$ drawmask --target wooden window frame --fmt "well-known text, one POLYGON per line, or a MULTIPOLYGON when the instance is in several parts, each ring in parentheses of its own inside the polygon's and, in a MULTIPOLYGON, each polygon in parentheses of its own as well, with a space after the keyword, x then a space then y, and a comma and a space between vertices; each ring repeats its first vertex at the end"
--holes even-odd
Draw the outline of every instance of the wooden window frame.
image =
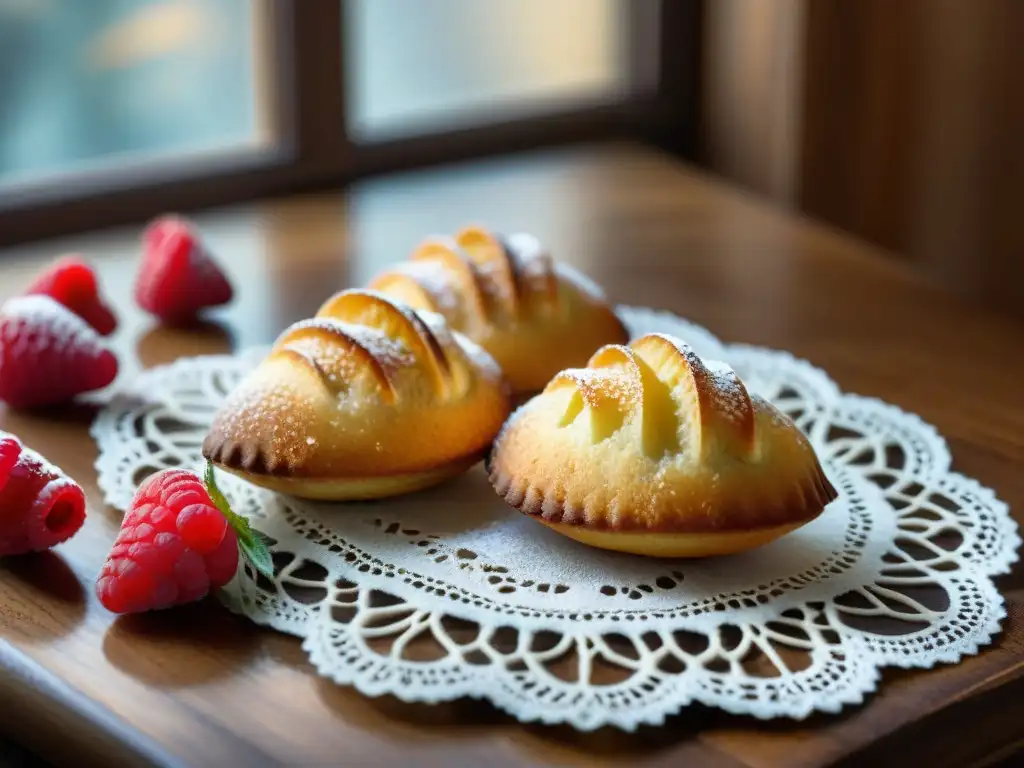
POLYGON ((689 157, 694 155, 700 33, 702 0, 623 0, 623 20, 626 45, 627 97, 616 102, 524 117, 498 123, 466 127, 358 146, 348 139, 346 125, 343 21, 349 0, 335 2, 303 0, 255 0, 261 35, 260 62, 273 62, 258 89, 266 103, 273 146, 196 154, 182 154, 141 164, 68 174, 57 179, 0 186, 0 246, 141 221, 166 210, 189 211, 258 198, 334 188, 373 174, 555 144, 628 135, 652 141, 689 157))

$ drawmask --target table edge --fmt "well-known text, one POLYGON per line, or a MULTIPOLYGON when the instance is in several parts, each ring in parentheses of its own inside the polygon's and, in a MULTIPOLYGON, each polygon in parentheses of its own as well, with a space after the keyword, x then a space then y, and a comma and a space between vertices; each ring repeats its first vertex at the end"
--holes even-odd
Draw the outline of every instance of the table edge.
POLYGON ((105 765, 153 766, 157 768, 185 768, 185 764, 154 740, 111 711, 101 703, 74 688, 7 640, 0 639, 0 709, 7 715, 17 713, 7 737, 41 757, 59 762, 78 748, 89 749, 88 759, 98 758, 105 765), (24 740, 24 724, 48 722, 52 727, 24 740), (54 707, 59 710, 59 732, 56 728, 54 707))

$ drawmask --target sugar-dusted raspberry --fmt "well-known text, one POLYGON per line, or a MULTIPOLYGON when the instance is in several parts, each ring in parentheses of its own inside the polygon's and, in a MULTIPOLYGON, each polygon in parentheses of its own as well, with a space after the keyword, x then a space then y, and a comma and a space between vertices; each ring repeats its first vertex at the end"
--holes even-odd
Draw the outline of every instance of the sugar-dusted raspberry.
POLYGON ((97 593, 104 606, 116 613, 132 613, 163 608, 195 601, 230 581, 237 571, 240 547, 251 557, 254 550, 259 561, 257 567, 265 573, 269 556, 262 542, 243 519, 231 512, 213 481, 211 468, 205 482, 194 473, 179 469, 168 469, 154 474, 140 486, 122 522, 121 528, 97 581, 97 593))
POLYGON ((0 492, 0 555, 13 555, 46 550, 70 538, 81 528, 86 516, 85 496, 80 486, 34 451, 22 446, 0 492))
POLYGON ((17 408, 34 408, 62 403, 82 393, 103 388, 113 381, 118 371, 118 361, 112 351, 105 346, 97 334, 84 320, 50 297, 42 295, 30 295, 10 299, 0 309, 0 399, 17 408))

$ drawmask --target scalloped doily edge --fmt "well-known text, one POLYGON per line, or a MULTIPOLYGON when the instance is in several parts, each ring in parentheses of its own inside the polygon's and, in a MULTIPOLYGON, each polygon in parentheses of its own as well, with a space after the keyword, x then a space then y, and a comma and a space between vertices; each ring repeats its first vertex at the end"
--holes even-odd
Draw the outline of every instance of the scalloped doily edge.
MULTIPOLYGON (((801 721, 816 713, 838 714, 848 707, 860 705, 877 689, 882 677, 881 669, 877 666, 869 667, 862 687, 840 689, 845 694, 831 696, 824 700, 818 699, 787 710, 759 711, 757 707, 749 707, 738 701, 728 702, 700 695, 699 687, 685 697, 676 700, 673 707, 627 720, 613 716, 597 721, 582 720, 559 713, 549 716, 521 707, 521 701, 512 697, 495 696, 495 691, 501 691, 500 675, 480 667, 474 680, 444 689, 442 694, 428 697, 410 695, 408 690, 372 686, 358 676, 339 673, 336 668, 327 666, 322 658, 314 637, 306 635, 302 643, 303 650, 320 675, 337 684, 353 688, 363 695, 372 698, 392 696, 406 703, 434 704, 467 698, 487 702, 522 723, 538 723, 551 726, 568 725, 582 732, 591 732, 604 727, 613 727, 626 732, 634 732, 642 726, 660 727, 670 718, 678 715, 691 705, 698 704, 739 716, 751 716, 763 721, 783 719, 801 721), (486 694, 479 694, 480 689, 489 690, 486 694), (488 681, 498 684, 488 688, 488 681)), ((851 635, 848 639, 859 645, 863 641, 851 635)))
MULTIPOLYGON (((705 704, 733 714, 753 716, 762 719, 786 718, 800 720, 815 712, 839 713, 845 707, 861 704, 877 688, 885 667, 912 669, 929 668, 937 664, 952 664, 979 653, 1001 633, 1007 613, 1005 600, 991 579, 1009 572, 1020 557, 1021 537, 1019 527, 1009 513, 1009 506, 996 495, 995 491, 972 478, 951 470, 952 458, 946 441, 934 426, 916 414, 876 398, 842 391, 824 371, 786 351, 741 344, 725 344, 707 330, 707 337, 716 342, 727 352, 731 350, 784 357, 793 365, 810 372, 812 377, 828 384, 838 402, 846 399, 866 404, 912 423, 942 446, 946 460, 943 468, 933 468, 933 475, 952 478, 963 488, 999 512, 1000 529, 1003 535, 1002 557, 975 563, 966 572, 991 601, 985 623, 965 639, 964 645, 928 655, 927 664, 916 663, 919 658, 881 655, 856 633, 846 634, 844 640, 864 643, 875 663, 865 669, 861 688, 840 688, 840 695, 825 699, 806 700, 791 711, 780 710, 777 704, 771 712, 759 712, 757 707, 746 707, 741 701, 703 698, 699 691, 673 702, 675 708, 625 721, 608 715, 602 720, 592 723, 564 717, 559 712, 547 718, 543 713, 522 711, 520 700, 459 690, 457 685, 435 697, 424 697, 421 691, 404 696, 401 690, 373 690, 356 677, 348 678, 325 666, 313 642, 310 627, 324 607, 314 609, 302 630, 289 623, 260 619, 245 611, 225 592, 220 595, 222 603, 234 613, 245 616, 258 625, 304 639, 302 645, 320 674, 342 684, 349 684, 367 696, 393 695, 409 702, 447 701, 465 697, 488 701, 523 722, 567 723, 581 730, 592 730, 607 724, 630 732, 642 725, 658 726, 693 703, 705 704)), ((257 360, 268 348, 260 345, 233 354, 186 357, 144 371, 130 386, 118 389, 90 427, 90 435, 98 442, 102 417, 123 397, 145 400, 145 386, 154 377, 165 375, 174 376, 200 358, 237 359, 241 357, 257 360)), ((99 485, 106 499, 112 492, 109 479, 103 473, 102 450, 95 462, 99 485)), ((667 311, 628 307, 676 322, 692 323, 667 311)), ((484 673, 472 685, 478 689, 480 680, 498 676, 484 673)))

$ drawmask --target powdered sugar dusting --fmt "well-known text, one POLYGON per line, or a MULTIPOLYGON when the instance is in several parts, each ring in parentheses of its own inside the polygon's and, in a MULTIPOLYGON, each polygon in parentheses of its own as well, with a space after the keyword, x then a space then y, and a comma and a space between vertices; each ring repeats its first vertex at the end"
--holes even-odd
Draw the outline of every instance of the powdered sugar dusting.
POLYGON ((411 352, 400 340, 390 337, 382 330, 366 326, 344 322, 331 318, 321 318, 294 326, 293 331, 309 328, 322 328, 326 333, 299 335, 292 338, 286 333, 283 339, 283 345, 300 353, 314 361, 327 375, 328 383, 336 389, 342 388, 346 381, 365 372, 360 367, 366 364, 350 353, 350 347, 331 332, 340 333, 367 352, 387 371, 394 371, 400 368, 414 366, 415 359, 411 352))
POLYGON ((437 310, 445 314, 454 313, 460 311, 460 303, 455 284, 449 278, 445 264, 439 260, 431 259, 423 259, 406 262, 397 265, 394 271, 402 274, 412 279, 431 296, 437 310))
POLYGON ((245 456, 246 452, 260 451, 269 471, 282 465, 294 468, 302 465, 315 446, 315 441, 311 444, 306 435, 313 411, 312 403, 301 389, 285 381, 255 381, 243 385, 233 392, 228 402, 218 415, 213 432, 231 436, 246 460, 252 461, 256 456, 245 456))
POLYGON ((709 376, 708 376, 712 406, 719 415, 732 422, 739 423, 745 423, 751 418, 752 412, 751 402, 745 387, 733 369, 726 364, 718 361, 709 361, 704 364, 709 376))
POLYGON ((642 389, 636 379, 622 371, 615 371, 608 369, 593 370, 589 369, 579 369, 568 372, 569 377, 574 380, 586 403, 592 408, 598 408, 613 403, 621 410, 626 410, 636 406, 641 401, 642 389))
POLYGON ((33 354, 49 350, 57 354, 72 351, 89 356, 96 355, 105 349, 100 337, 83 319, 50 297, 42 295, 29 295, 9 299, 0 310, 0 320, 14 319, 22 322, 2 322, 3 344, 0 348, 0 355, 4 355, 4 349, 8 349, 15 358, 26 352, 33 354), (24 332, 27 327, 31 332, 24 332))
POLYGON ((370 353, 385 369, 393 370, 404 367, 410 367, 415 365, 416 361, 408 347, 399 339, 391 337, 383 330, 368 326, 339 322, 338 324, 342 331, 370 353))
POLYGON ((516 255, 524 268, 528 265, 545 257, 550 258, 546 250, 536 236, 528 233, 521 232, 509 235, 506 240, 508 246, 516 255))
POLYGON ((450 349, 453 344, 458 347, 473 367, 491 378, 499 378, 503 375, 499 366, 485 350, 466 336, 452 329, 441 314, 417 309, 416 313, 424 322, 443 348, 450 349))
POLYGON ((41 295, 29 295, 10 300, 0 310, 0 398, 13 407, 26 408, 38 407, 65 402, 80 394, 106 387, 117 375, 118 366, 116 357, 105 347, 96 331, 80 317, 49 297, 41 295))
POLYGON ((516 233, 508 237, 507 244, 518 263, 519 283, 523 293, 541 296, 552 293, 554 269, 550 254, 537 237, 527 233, 516 233))
POLYGON ((487 299, 489 305, 509 306, 515 299, 515 286, 510 274, 511 266, 507 260, 511 257, 502 247, 495 255, 484 256, 478 252, 470 251, 476 265, 477 272, 480 277, 480 286, 487 299))
POLYGON ((492 379, 502 378, 503 373, 497 363, 485 349, 462 334, 454 333, 453 338, 474 368, 492 379))
MULTIPOLYGON (((699 402, 730 424, 741 427, 752 424, 753 408, 745 387, 734 370, 727 364, 715 361, 703 362, 681 339, 661 334, 651 334, 635 342, 646 364, 650 365, 660 379, 672 385, 672 397, 682 412, 696 415, 699 402), (688 369, 694 374, 682 376, 676 372, 688 369)), ((608 363, 595 368, 571 369, 562 372, 558 377, 572 382, 590 407, 596 409, 614 402, 620 410, 626 411, 647 402, 647 394, 635 360, 631 366, 628 360, 609 361, 606 356, 599 356, 608 363)))
POLYGON ((422 320, 429 330, 443 346, 451 336, 452 331, 445 318, 442 314, 426 310, 414 310, 417 316, 422 320))

